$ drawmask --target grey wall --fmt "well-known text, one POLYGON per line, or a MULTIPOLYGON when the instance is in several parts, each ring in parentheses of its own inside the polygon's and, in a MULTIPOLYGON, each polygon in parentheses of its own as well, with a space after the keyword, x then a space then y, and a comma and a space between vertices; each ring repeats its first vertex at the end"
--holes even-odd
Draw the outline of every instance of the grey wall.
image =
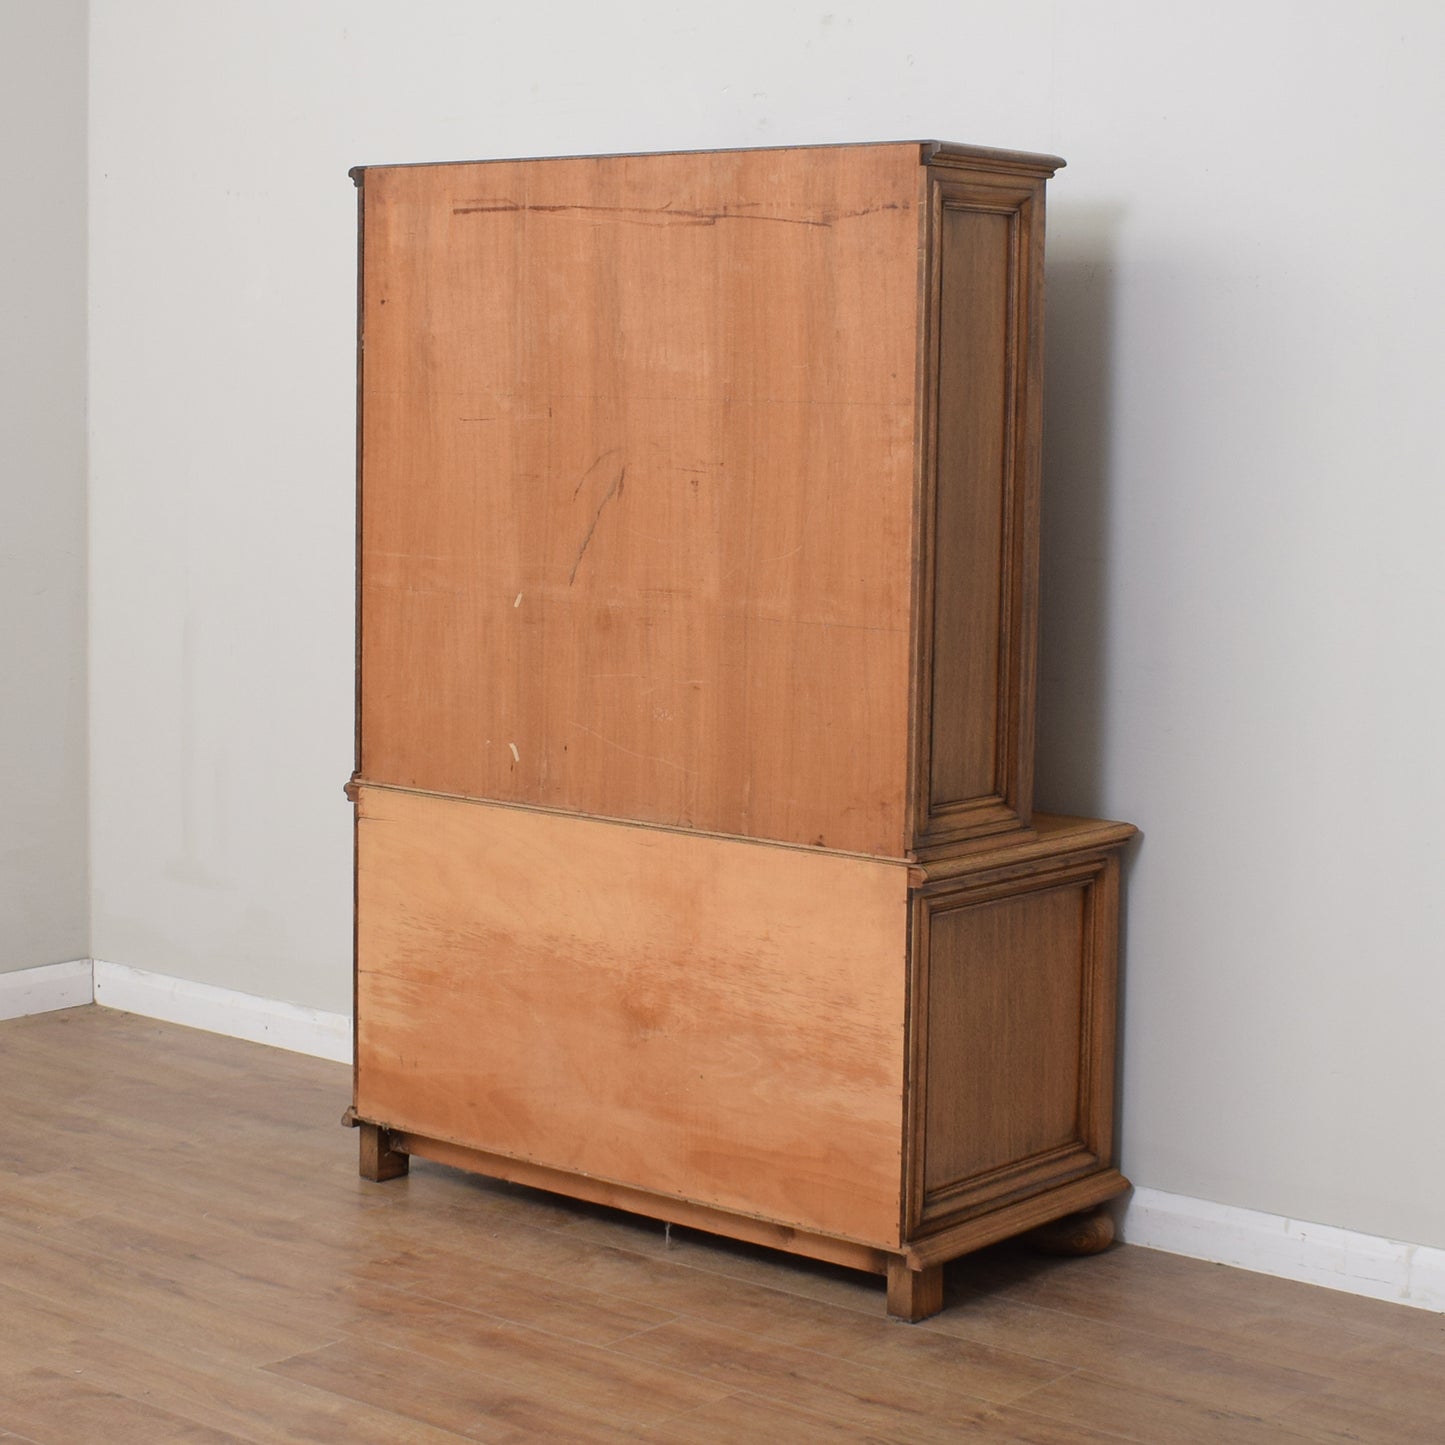
POLYGON ((0 135, 5 136, 3 222, 0 229, 0 488, 0 972, 88 956, 85 679, 86 673, 86 6, 73 0, 34 4, 0 2, 0 135))
POLYGON ((1436 394, 1445 365, 1445 295, 1433 251, 1445 204, 1433 179, 1445 104, 1437 73, 1445 13, 1433 0, 1361 6, 1230 0, 1215 6, 934 3, 627 7, 259 0, 245 6, 94 0, 91 104, 94 951, 103 958, 323 1008, 348 1008, 350 833, 341 787, 350 767, 354 195, 345 170, 353 163, 924 136, 1059 152, 1071 162, 1051 190, 1041 803, 1137 821, 1145 831, 1128 879, 1122 1162, 1138 1184, 1445 1248, 1445 1154, 1436 1146, 1445 1080, 1445 898, 1438 819, 1445 810, 1445 467, 1436 394))

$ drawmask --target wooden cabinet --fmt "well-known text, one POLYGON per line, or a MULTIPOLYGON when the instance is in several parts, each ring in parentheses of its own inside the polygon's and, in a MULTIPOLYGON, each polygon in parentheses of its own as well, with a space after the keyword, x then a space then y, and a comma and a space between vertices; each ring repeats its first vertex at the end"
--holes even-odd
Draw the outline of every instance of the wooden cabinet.
POLYGON ((411 1153, 888 1274, 890 1310, 914 1319, 938 1307, 942 1261, 1100 1201, 1126 1186, 1112 1166, 1113 1031, 1120 824, 1035 816, 1032 797, 1044 185, 1056 159, 911 142, 904 144, 361 168, 361 300, 355 1113, 369 1176, 398 1173, 411 1153))

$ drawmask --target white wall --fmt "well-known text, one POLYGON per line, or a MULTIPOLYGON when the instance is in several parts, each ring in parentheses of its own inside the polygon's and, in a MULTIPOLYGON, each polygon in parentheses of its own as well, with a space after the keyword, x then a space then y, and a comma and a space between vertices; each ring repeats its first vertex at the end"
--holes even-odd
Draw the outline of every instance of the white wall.
POLYGON ((92 50, 93 772, 95 951, 103 958, 323 1008, 348 1007, 351 699, 353 193, 345 170, 361 162, 925 136, 1061 152, 1071 161, 1052 189, 1041 802, 1141 823, 1128 903, 1123 1158, 1134 1179, 1158 1189, 1445 1247, 1445 1152, 1438 1147, 1445 1085, 1445 930, 1439 874, 1445 679, 1441 432, 1435 416, 1445 318, 1434 242, 1445 216, 1433 169, 1445 115, 1437 73, 1445 14, 1434 3, 988 4, 629 6, 259 1, 243 6, 94 0, 92 50))
POLYGON ((0 966, 0 972, 81 958, 88 954, 85 689, 86 543, 85 329, 86 325, 86 8, 82 0, 58 0, 42 5, 0 0, 0 134, 5 137, 4 223, 0 231, 0 455, 0 966))

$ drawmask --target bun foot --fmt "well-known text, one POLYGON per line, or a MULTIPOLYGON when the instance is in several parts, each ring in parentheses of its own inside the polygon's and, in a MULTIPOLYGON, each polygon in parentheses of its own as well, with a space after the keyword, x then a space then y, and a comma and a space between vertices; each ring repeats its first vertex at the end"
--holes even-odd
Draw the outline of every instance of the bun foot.
POLYGON ((1116 1231, 1113 1215, 1105 1207, 1072 1214, 1033 1229, 1022 1237, 1034 1248, 1044 1253, 1067 1256, 1079 1256, 1100 1253, 1115 1241, 1116 1231))

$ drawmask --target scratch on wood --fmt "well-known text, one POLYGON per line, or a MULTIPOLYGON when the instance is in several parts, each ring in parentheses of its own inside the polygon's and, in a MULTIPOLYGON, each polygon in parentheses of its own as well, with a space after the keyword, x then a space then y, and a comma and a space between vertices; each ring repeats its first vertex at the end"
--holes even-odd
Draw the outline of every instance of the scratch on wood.
POLYGON ((581 563, 594 534, 603 511, 611 500, 622 493, 626 469, 625 464, 619 471, 612 484, 599 503, 578 551, 569 574, 568 585, 572 586, 581 563))
POLYGON ((513 756, 514 762, 520 762, 520 755, 519 750, 515 742, 509 742, 508 746, 513 756))
POLYGON ((620 752, 676 771, 687 777, 693 776, 697 770, 664 758, 630 749, 601 733, 576 721, 571 721, 569 726, 597 738, 604 743, 620 752))
POLYGON ((622 220, 657 226, 674 224, 712 226, 721 221, 758 221, 830 229, 837 221, 854 219, 884 211, 904 209, 902 202, 891 202, 842 213, 825 213, 814 217, 778 215, 741 209, 699 210, 672 210, 666 207, 652 208, 568 204, 532 205, 510 200, 498 200, 453 207, 453 215, 461 215, 526 212, 541 214, 585 216, 590 214, 609 215, 622 220))
POLYGON ((620 448, 613 447, 606 450, 599 454, 595 460, 584 473, 574 488, 573 499, 577 498, 583 488, 608 458, 618 455, 620 448))

